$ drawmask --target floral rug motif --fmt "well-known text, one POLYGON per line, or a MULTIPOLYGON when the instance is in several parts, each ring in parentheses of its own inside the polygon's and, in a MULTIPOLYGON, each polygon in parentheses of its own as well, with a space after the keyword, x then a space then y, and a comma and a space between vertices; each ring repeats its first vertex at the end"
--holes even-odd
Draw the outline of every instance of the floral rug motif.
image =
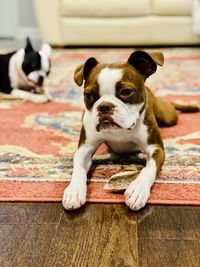
MULTIPOLYGON (((0 201, 60 201, 65 187, 71 179, 73 154, 76 150, 80 130, 83 107, 82 88, 77 87, 73 81, 73 73, 76 67, 89 57, 94 56, 100 61, 109 62, 126 60, 132 51, 131 49, 69 49, 65 50, 54 50, 52 58, 52 71, 46 83, 54 101, 45 104, 35 104, 0 95, 0 201)), ((161 128, 161 133, 164 140, 166 155, 166 160, 161 172, 157 178, 148 203, 173 204, 200 204, 200 112, 191 114, 179 114, 179 122, 176 126, 168 128, 161 128)), ((164 67, 158 69, 157 73, 148 79, 148 84, 155 94, 168 100, 182 100, 186 101, 195 100, 200 103, 200 48, 181 49, 162 49, 166 58, 164 67)), ((105 146, 102 146, 94 157, 94 163, 88 178, 88 192, 87 199, 91 202, 124 202, 123 195, 107 192, 103 188, 110 176, 121 171, 142 167, 143 162, 134 156, 119 158, 112 157, 105 146)))

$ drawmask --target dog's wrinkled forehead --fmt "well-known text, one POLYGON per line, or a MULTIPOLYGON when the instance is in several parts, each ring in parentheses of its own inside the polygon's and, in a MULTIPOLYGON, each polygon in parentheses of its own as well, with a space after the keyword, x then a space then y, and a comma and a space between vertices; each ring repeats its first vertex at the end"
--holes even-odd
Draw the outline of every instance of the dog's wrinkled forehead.
POLYGON ((93 67, 88 75, 86 73, 86 76, 84 86, 85 91, 89 92, 89 91, 93 92, 94 91, 98 92, 100 96, 107 95, 116 95, 117 90, 123 82, 128 82, 127 87, 131 83, 133 87, 138 87, 138 84, 142 85, 143 83, 144 85, 144 79, 141 80, 141 75, 132 68, 128 64, 124 63, 116 63, 106 64, 98 63, 97 65, 93 67))
POLYGON ((163 54, 159 52, 148 53, 144 51, 134 51, 130 56, 126 62, 122 63, 102 64, 98 62, 95 58, 90 58, 83 64, 78 67, 77 68, 74 74, 74 80, 80 87, 84 82, 84 89, 85 103, 87 108, 91 109, 94 103, 100 98, 105 95, 111 95, 126 104, 134 104, 141 103, 143 100, 144 92, 143 94, 145 80, 156 71, 158 65, 163 65, 164 59, 163 54))
POLYGON ((121 64, 115 63, 117 64, 109 64, 105 67, 100 70, 96 77, 97 82, 99 89, 99 94, 100 96, 107 95, 114 95, 116 96, 119 89, 123 87, 129 88, 138 88, 142 87, 144 83, 144 79, 143 78, 142 80, 140 75, 125 64, 121 64))
POLYGON ((109 65, 109 68, 119 68, 128 69, 135 72, 140 75, 140 78, 145 80, 147 78, 151 75, 156 72, 157 68, 157 64, 158 65, 162 66, 164 62, 164 57, 162 53, 160 52, 152 52, 138 51, 134 51, 129 57, 127 61, 128 62, 117 64, 118 63, 108 64, 100 64, 96 59, 92 57, 88 59, 85 63, 77 67, 74 74, 74 80, 77 84, 77 85, 81 86, 85 80, 85 86, 90 82, 94 82, 94 78, 98 75, 101 70, 109 65))
POLYGON ((97 77, 97 81, 99 86, 99 94, 102 95, 106 95, 104 94, 111 95, 115 95, 116 87, 117 82, 118 82, 122 79, 123 73, 123 72, 122 68, 109 68, 108 66, 102 69, 97 77))
POLYGON ((85 87, 85 92, 98 93, 99 97, 106 95, 110 95, 118 97, 118 92, 119 92, 121 88, 139 88, 143 87, 145 79, 142 78, 141 75, 132 68, 128 64, 124 63, 101 64, 100 64, 100 63, 94 67, 90 72, 90 73, 86 79, 85 82, 84 89, 85 87))

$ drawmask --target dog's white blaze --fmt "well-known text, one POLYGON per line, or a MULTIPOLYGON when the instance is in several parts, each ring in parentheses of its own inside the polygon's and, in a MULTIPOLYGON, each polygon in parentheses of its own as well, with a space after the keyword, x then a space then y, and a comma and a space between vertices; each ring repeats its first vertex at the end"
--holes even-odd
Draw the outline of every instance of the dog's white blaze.
POLYGON ((131 127, 132 127, 132 125, 136 123, 136 122, 139 117, 139 112, 143 104, 144 103, 138 104, 126 104, 124 103, 115 96, 116 90, 116 84, 121 80, 123 75, 123 71, 122 69, 112 68, 107 67, 103 69, 102 69, 99 75, 97 80, 99 85, 100 98, 96 102, 93 108, 93 121, 96 125, 98 122, 98 117, 97 106, 102 102, 108 102, 112 103, 116 107, 113 116, 113 120, 123 128, 127 129, 131 127))
POLYGON ((116 83, 122 79, 122 75, 123 75, 122 69, 112 69, 107 67, 103 69, 102 69, 100 73, 99 74, 97 81, 98 81, 99 87, 100 96, 105 95, 115 95, 116 85, 116 83))

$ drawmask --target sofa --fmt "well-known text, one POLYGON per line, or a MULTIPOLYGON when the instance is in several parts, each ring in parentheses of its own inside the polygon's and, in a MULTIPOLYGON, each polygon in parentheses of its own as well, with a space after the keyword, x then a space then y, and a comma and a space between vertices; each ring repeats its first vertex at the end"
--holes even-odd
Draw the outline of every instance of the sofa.
POLYGON ((200 37, 196 35, 192 32, 192 18, 191 14, 192 6, 192 0, 34 0, 35 12, 38 25, 43 41, 50 43, 51 45, 62 46, 69 46, 73 45, 77 46, 88 45, 94 46, 95 45, 129 46, 134 45, 179 45, 200 44, 200 37))

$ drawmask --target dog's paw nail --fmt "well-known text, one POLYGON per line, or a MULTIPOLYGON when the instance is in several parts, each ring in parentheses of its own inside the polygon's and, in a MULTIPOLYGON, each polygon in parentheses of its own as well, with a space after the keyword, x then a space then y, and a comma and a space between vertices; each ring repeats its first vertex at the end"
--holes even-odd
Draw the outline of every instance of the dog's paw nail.
POLYGON ((78 209, 79 208, 83 205, 85 204, 86 200, 86 187, 70 186, 70 185, 65 189, 62 202, 64 208, 68 210, 78 209))
POLYGON ((129 194, 124 194, 125 200, 129 201, 127 200, 129 199, 131 195, 129 194))
POLYGON ((124 195, 125 199, 129 199, 133 192, 133 188, 129 186, 128 187, 125 192, 124 195))
POLYGON ((150 188, 146 187, 141 183, 137 181, 133 181, 135 182, 131 183, 127 190, 125 197, 125 202, 128 207, 132 210, 138 210, 144 207, 149 197, 150 193, 150 188))
POLYGON ((79 201, 81 206, 85 204, 86 200, 86 198, 80 198, 79 201))

